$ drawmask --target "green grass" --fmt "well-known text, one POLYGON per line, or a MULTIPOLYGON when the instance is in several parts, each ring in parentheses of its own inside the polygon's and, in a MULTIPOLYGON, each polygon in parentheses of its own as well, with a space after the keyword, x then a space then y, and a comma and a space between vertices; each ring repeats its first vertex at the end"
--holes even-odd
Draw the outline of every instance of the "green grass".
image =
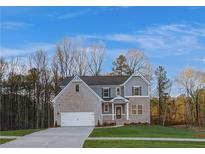
POLYGON ((23 129, 21 130, 14 130, 4 131, 0 131, 0 136, 22 136, 33 133, 34 132, 36 132, 44 129, 23 129))
POLYGON ((14 140, 16 139, 9 139, 1 138, 0 140, 0 144, 3 144, 10 141, 14 140))
POLYGON ((124 127, 110 128, 95 128, 90 135, 90 137, 155 137, 176 138, 204 138, 205 136, 205 132, 199 132, 183 129, 169 127, 157 126, 122 126, 124 127))
POLYGON ((86 148, 205 148, 205 142, 190 142, 166 141, 140 141, 122 140, 113 140, 115 141, 107 140, 86 140, 84 143, 83 147, 86 148))

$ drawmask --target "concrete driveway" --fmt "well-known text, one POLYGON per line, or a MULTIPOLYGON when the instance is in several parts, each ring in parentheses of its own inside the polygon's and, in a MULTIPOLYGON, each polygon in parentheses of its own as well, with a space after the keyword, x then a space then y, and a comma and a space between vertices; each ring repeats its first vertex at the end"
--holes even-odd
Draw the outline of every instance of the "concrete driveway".
POLYGON ((61 127, 57 128, 49 128, 49 129, 33 133, 29 135, 24 136, 15 140, 1 145, 0 148, 80 148, 93 129, 93 127, 61 127))

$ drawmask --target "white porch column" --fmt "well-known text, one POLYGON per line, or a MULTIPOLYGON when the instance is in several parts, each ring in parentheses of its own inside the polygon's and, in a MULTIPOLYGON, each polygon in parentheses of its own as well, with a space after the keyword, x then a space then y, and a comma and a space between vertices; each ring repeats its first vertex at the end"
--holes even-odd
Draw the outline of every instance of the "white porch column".
POLYGON ((129 120, 129 103, 126 103, 126 115, 127 115, 126 119, 129 120))
POLYGON ((114 103, 112 103, 112 120, 114 120, 114 103))

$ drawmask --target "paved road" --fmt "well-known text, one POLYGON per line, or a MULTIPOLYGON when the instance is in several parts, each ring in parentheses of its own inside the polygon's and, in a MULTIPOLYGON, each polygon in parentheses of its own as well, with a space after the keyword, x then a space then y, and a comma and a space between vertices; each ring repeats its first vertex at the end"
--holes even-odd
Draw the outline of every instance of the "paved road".
POLYGON ((138 137, 140 138, 134 137, 90 137, 86 139, 89 140, 134 140, 149 141, 183 141, 187 142, 185 141, 190 142, 190 141, 193 142, 205 142, 205 139, 201 139, 187 138, 146 138, 138 137))
POLYGON ((41 131, 33 133, 17 139, 15 140, 1 145, 0 148, 80 148, 93 129, 93 127, 60 127, 58 128, 51 128, 41 131))

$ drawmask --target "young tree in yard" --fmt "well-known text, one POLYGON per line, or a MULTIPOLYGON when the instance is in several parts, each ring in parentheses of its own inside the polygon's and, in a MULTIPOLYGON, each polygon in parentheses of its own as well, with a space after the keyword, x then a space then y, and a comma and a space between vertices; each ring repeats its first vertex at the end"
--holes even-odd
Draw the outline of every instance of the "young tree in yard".
POLYGON ((166 96, 167 91, 171 86, 171 82, 167 77, 167 73, 163 67, 161 66, 160 66, 156 69, 155 74, 157 82, 157 86, 158 102, 158 121, 159 119, 158 123, 160 124, 162 111, 162 106, 165 102, 164 103, 164 99, 166 96))
POLYGON ((113 62, 113 66, 112 70, 114 75, 120 75, 120 76, 124 75, 128 75, 130 71, 129 65, 127 63, 126 57, 123 55, 119 55, 119 57, 117 57, 117 59, 113 62))
POLYGON ((87 56, 88 67, 90 72, 93 76, 99 76, 102 70, 102 65, 104 58, 105 51, 105 47, 101 45, 94 45, 90 47, 88 52, 89 52, 87 56))
POLYGON ((200 90, 205 88, 205 72, 198 71, 191 68, 185 68, 185 69, 181 71, 179 75, 177 76, 176 80, 179 85, 184 89, 188 98, 190 98, 189 100, 189 104, 194 106, 195 112, 195 123, 196 125, 200 125, 200 120, 199 122, 200 116, 200 111, 199 92, 200 90))

